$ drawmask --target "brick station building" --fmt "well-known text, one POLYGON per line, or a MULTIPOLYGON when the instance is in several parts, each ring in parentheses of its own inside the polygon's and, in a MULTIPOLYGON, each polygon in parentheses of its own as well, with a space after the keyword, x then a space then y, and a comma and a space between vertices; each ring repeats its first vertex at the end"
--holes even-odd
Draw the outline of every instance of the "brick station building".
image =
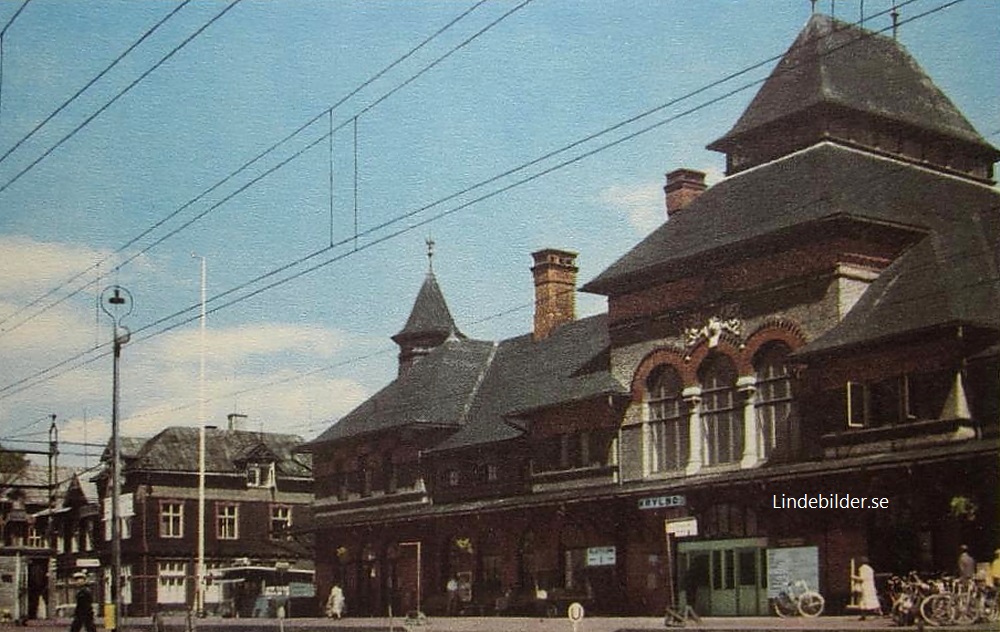
POLYGON ((547 605, 582 600, 590 613, 661 614, 666 605, 688 603, 703 615, 760 615, 786 579, 806 579, 826 596, 829 612, 848 605, 850 561, 865 554, 879 572, 951 571, 961 543, 983 561, 997 548, 998 431, 1000 397, 1000 196, 991 178, 999 152, 986 142, 895 40, 815 14, 732 129, 709 147, 725 154, 727 178, 709 188, 698 171, 677 169, 666 176, 666 222, 581 289, 608 297, 607 314, 575 319, 576 254, 555 248, 533 253, 536 312, 533 332, 498 342, 469 339, 455 325, 435 276, 428 272, 407 324, 393 339, 400 347, 399 377, 312 441, 318 594, 341 582, 352 615, 443 609, 447 579, 459 577, 462 609, 490 612, 508 588, 514 596, 545 591, 547 605), (877 508, 799 509, 790 505, 805 497, 865 499, 877 508))

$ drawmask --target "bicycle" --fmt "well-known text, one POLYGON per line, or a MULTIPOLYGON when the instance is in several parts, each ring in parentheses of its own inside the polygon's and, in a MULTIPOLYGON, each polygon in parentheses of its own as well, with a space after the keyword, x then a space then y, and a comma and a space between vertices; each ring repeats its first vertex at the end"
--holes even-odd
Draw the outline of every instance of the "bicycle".
POLYGON ((781 618, 798 615, 810 618, 818 617, 822 612, 825 606, 825 600, 821 594, 816 591, 810 589, 804 580, 790 581, 783 590, 772 601, 773 610, 781 618))

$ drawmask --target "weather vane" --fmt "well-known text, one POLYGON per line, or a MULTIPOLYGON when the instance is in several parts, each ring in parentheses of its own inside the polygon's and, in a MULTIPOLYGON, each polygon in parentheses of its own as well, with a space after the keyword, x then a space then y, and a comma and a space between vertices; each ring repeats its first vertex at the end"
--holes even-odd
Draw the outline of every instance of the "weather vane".
POLYGON ((429 266, 429 272, 433 273, 433 259, 435 242, 432 237, 428 236, 425 240, 427 247, 427 254, 429 266))

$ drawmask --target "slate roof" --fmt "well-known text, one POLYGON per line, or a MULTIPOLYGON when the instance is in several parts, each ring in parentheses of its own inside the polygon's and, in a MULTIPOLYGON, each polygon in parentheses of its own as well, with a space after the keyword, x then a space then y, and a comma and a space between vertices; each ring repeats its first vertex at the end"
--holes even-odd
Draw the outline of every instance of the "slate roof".
POLYGON ((820 14, 814 14, 736 124, 725 136, 711 144, 708 148, 723 151, 738 144, 742 138, 760 133, 771 124, 783 119, 801 118, 820 105, 834 106, 926 130, 981 147, 989 153, 998 154, 977 132, 948 98, 931 80, 901 44, 893 39, 820 14))
POLYGON ((338 421, 311 443, 319 443, 407 426, 440 427, 457 427, 463 423, 467 409, 496 346, 491 342, 452 338, 443 343, 385 387, 338 421))
POLYGON ((367 401, 344 417, 311 443, 316 444, 411 426, 429 426, 451 428, 457 431, 434 449, 451 449, 516 438, 524 434, 517 424, 518 416, 536 409, 611 393, 624 393, 625 389, 610 376, 607 359, 608 337, 606 316, 600 315, 565 324, 543 340, 535 342, 530 334, 494 343, 483 341, 450 339, 367 401))
MULTIPOLYGON (((47 465, 37 464, 30 461, 18 475, 7 480, 0 489, 0 499, 5 500, 10 499, 12 494, 21 495, 26 505, 46 505, 49 501, 49 469, 47 465)), ((54 474, 56 478, 57 490, 64 490, 68 481, 74 476, 75 469, 61 466, 56 468, 54 474)))
MULTIPOLYGON (((297 435, 207 428, 206 435, 205 470, 214 473, 242 473, 246 458, 264 448, 266 453, 276 456, 276 470, 283 476, 312 477, 308 455, 292 454, 305 441, 297 435)), ((136 453, 130 468, 182 472, 197 472, 199 468, 199 429, 195 427, 170 427, 146 441, 136 453)))
POLYGON ((939 213, 927 221, 937 227, 933 232, 884 271, 837 326, 798 351, 799 356, 859 345, 905 334, 919 332, 947 325, 963 325, 986 328, 1000 333, 1000 193, 993 189, 992 194, 976 201, 960 194, 954 200, 943 200, 933 209, 939 213), (965 217, 949 217, 957 209, 968 213, 965 217))
POLYGON ((912 232, 918 245, 895 262, 867 292, 851 313, 825 340, 813 342, 809 350, 857 343, 947 323, 966 322, 1000 329, 1000 281, 997 276, 1000 235, 996 225, 1000 210, 1000 190, 838 145, 826 143, 731 177, 715 185, 582 288, 586 291, 613 295, 656 278, 663 279, 680 276, 705 257, 720 255, 740 257, 740 248, 798 226, 821 232, 825 223, 837 220, 892 226, 912 232))
POLYGON ((430 334, 445 337, 451 335, 458 337, 463 337, 455 325, 433 271, 428 273, 419 291, 410 315, 404 327, 393 339, 397 341, 430 334))
POLYGON ((536 342, 530 334, 502 341, 481 386, 479 394, 470 410, 466 425, 433 449, 442 451, 517 438, 523 434, 518 418, 535 410, 612 394, 626 394, 626 390, 609 372, 609 340, 606 314, 602 314, 568 323, 558 328, 545 339, 536 342))

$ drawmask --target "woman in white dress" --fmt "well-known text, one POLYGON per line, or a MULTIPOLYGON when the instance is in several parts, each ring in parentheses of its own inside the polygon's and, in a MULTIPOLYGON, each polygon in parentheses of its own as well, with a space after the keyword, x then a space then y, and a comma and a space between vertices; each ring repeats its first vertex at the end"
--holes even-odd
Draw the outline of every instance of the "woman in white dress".
POLYGON ((873 568, 870 566, 866 557, 859 558, 860 564, 857 570, 857 574, 852 577, 855 585, 855 591, 860 593, 859 607, 862 613, 860 619, 865 620, 867 613, 875 614, 880 613, 880 605, 876 588, 873 568))

